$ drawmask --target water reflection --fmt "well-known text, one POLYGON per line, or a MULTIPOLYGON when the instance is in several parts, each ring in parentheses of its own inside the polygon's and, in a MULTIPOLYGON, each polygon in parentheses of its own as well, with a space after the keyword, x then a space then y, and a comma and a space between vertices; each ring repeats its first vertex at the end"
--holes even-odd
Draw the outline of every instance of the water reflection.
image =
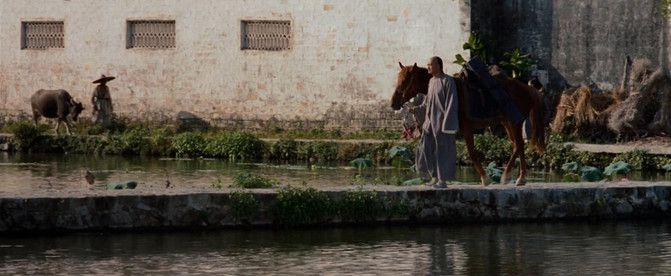
POLYGON ((344 274, 405 275, 552 275, 637 274, 650 275, 671 273, 671 224, 664 222, 639 223, 563 224, 532 224, 425 227, 352 228, 271 231, 229 231, 185 233, 106 234, 79 234, 55 237, 0 237, 0 274, 24 273, 29 274, 169 274, 181 273, 258 275, 263 274, 344 274))
MULTIPOLYGON (((170 180, 174 187, 190 189, 208 189, 215 183, 224 186, 232 185, 232 178, 242 172, 251 172, 264 175, 285 184, 300 184, 304 182, 313 186, 336 186, 356 184, 379 184, 396 185, 403 180, 416 177, 411 170, 405 169, 383 168, 359 171, 335 164, 317 168, 310 167, 306 164, 234 164, 220 160, 205 159, 187 160, 164 159, 145 157, 138 157, 75 155, 31 155, 25 154, 11 155, 0 152, 0 175, 5 180, 0 185, 0 192, 28 192, 36 190, 74 190, 91 188, 83 182, 84 170, 92 171, 99 183, 93 189, 104 189, 106 182, 119 182, 133 180, 140 183, 140 189, 151 189, 164 187, 165 180, 170 180)), ((539 171, 531 171, 528 178, 529 182, 538 182, 561 181, 561 177, 556 174, 539 171)), ((460 182, 477 183, 479 179, 470 167, 461 167, 457 172, 457 177, 460 182)), ((659 174, 655 173, 639 174, 632 175, 631 180, 671 180, 671 174, 659 174)))

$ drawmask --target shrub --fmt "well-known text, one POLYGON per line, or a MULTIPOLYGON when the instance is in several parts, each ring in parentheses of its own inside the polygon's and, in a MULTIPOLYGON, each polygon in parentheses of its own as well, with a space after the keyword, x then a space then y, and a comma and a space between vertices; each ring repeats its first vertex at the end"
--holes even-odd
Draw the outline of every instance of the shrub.
POLYGON ((310 158, 316 159, 318 161, 332 161, 337 159, 338 153, 339 148, 337 143, 333 142, 326 142, 317 141, 309 143, 300 143, 297 150, 298 158, 304 160, 310 160, 310 158))
POLYGON ((292 161, 298 159, 298 143, 293 140, 286 140, 282 139, 271 145, 269 150, 270 158, 276 160, 287 160, 292 161))
POLYGON ((278 192, 274 208, 274 217, 276 223, 284 225, 301 225, 318 223, 323 222, 327 219, 327 215, 332 211, 332 203, 327 194, 310 187, 289 187, 281 188, 278 192))
POLYGON ((656 166, 655 161, 652 155, 649 155, 647 151, 641 150, 635 150, 623 153, 616 156, 612 161, 614 163, 621 161, 625 162, 629 164, 636 170, 655 170, 656 166))
POLYGON ((186 132, 175 135, 172 141, 172 144, 175 149, 178 156, 185 156, 194 157, 201 156, 205 147, 205 139, 201 133, 191 132, 186 132))
POLYGON ((213 136, 208 139, 207 144, 204 151, 207 156, 221 158, 228 158, 230 150, 230 144, 231 142, 230 135, 223 133, 225 134, 220 134, 213 136))
POLYGON ((366 221, 373 221, 384 211, 384 207, 381 199, 380 199, 375 191, 355 190, 346 192, 339 203, 339 213, 342 220, 345 221, 361 222, 366 221))
POLYGON ((272 188, 275 182, 267 178, 261 176, 255 175, 248 173, 238 174, 234 179, 233 187, 238 188, 252 189, 263 188, 272 188))
POLYGON ((151 140, 149 138, 149 131, 145 128, 133 128, 123 133, 120 138, 123 147, 122 154, 143 155, 150 153, 151 140))
POLYGON ((233 217, 235 221, 240 222, 249 223, 256 215, 260 206, 260 202, 256 199, 252 193, 240 191, 235 191, 228 195, 231 206, 231 210, 233 217))
POLYGON ((484 134, 475 136, 475 147, 477 151, 484 155, 485 160, 481 160, 484 164, 492 161, 498 163, 506 163, 512 153, 512 143, 506 138, 500 138, 489 132, 485 132, 484 134))
POLYGON ((46 132, 46 130, 31 123, 26 121, 22 121, 20 122, 14 123, 9 126, 9 130, 14 136, 14 142, 19 149, 25 150, 29 149, 38 138, 46 132))
POLYGON ((264 154, 265 148, 265 144, 260 139, 253 135, 248 133, 241 132, 237 132, 230 135, 229 150, 229 158, 233 160, 251 160, 260 159, 264 154))
POLYGON ((149 138, 149 142, 151 146, 151 151, 153 155, 166 156, 172 156, 175 152, 172 142, 172 137, 175 133, 173 131, 167 128, 160 128, 152 131, 149 138))

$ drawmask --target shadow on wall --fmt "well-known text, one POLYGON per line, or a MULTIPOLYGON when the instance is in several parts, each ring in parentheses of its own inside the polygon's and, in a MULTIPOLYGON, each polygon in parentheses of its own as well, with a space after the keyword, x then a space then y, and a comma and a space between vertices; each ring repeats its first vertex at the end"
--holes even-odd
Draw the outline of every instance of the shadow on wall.
POLYGON ((210 124, 206 121, 194 114, 186 111, 179 111, 176 116, 176 121, 178 125, 178 131, 202 131, 206 130, 210 128, 210 124))

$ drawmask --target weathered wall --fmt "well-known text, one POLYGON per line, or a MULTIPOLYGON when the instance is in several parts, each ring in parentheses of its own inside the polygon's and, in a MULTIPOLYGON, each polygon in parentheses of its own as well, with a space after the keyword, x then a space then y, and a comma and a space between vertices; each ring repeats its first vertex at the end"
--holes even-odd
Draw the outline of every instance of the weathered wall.
POLYGON ((496 57, 501 58, 503 52, 519 47, 539 60, 539 69, 548 70, 552 87, 560 87, 593 82, 605 89, 610 89, 619 85, 623 72, 624 59, 628 55, 633 58, 649 58, 656 66, 660 65, 660 50, 669 46, 663 40, 661 34, 666 26, 665 21, 660 13, 660 1, 654 0, 635 1, 625 0, 472 0, 472 29, 484 34, 491 44, 496 57))
MULTIPOLYGON (((487 188, 466 185, 452 186, 448 189, 435 189, 424 187, 377 187, 379 200, 390 204, 387 211, 359 210, 365 220, 358 223, 407 223, 411 224, 434 223, 492 222, 501 223, 516 221, 536 221, 566 219, 604 219, 667 218, 671 216, 671 183, 642 183, 626 182, 622 183, 544 183, 521 188, 498 186, 487 188)), ((228 192, 195 193, 166 190, 161 194, 132 190, 120 190, 88 195, 45 193, 36 192, 30 195, 0 195, 0 232, 53 231, 135 229, 216 228, 246 225, 245 221, 254 226, 266 226, 274 224, 294 224, 298 221, 283 221, 277 215, 278 210, 288 211, 277 206, 277 190, 254 190, 253 195, 258 204, 256 210, 246 209, 244 221, 235 215, 235 209, 243 207, 230 198, 228 192)), ((313 219, 314 224, 343 224, 342 215, 329 212, 313 219)), ((324 191, 336 205, 350 188, 331 188, 324 191)))
POLYGON ((115 1, 55 0, 0 1, 0 112, 6 115, 29 111, 29 96, 40 88, 64 88, 87 103, 86 115, 90 114, 90 95, 94 87, 91 81, 104 74, 118 77, 110 85, 116 111, 122 115, 151 120, 174 119, 178 112, 185 111, 220 125, 272 122, 282 125, 288 122, 308 122, 327 127, 398 127, 397 119, 389 110, 389 100, 393 91, 399 61, 406 63, 423 62, 432 55, 451 56, 458 52, 470 29, 468 1, 448 0, 375 0, 367 1, 345 0, 238 0, 158 1, 128 0, 115 1), (269 19, 292 20, 292 49, 286 52, 240 51, 240 22, 244 19, 269 19), (176 21, 176 49, 165 50, 126 49, 126 21, 134 19, 170 19, 176 21), (65 20, 65 49, 20 50, 21 20, 65 20))

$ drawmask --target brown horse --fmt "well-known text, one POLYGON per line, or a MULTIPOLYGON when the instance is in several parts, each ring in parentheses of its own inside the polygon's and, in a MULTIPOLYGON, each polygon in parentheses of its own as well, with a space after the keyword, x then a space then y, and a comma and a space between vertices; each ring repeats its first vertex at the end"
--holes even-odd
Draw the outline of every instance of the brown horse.
MULTIPOLYGON (((459 130, 465 140, 470 158, 476 171, 480 175, 481 183, 485 186, 489 185, 490 181, 477 157, 474 145, 474 130, 486 128, 500 123, 504 127, 508 137, 513 143, 513 152, 504 170, 500 183, 505 185, 515 160, 519 157, 520 161, 520 170, 516 183, 519 187, 526 183, 526 163, 524 149, 524 140, 522 134, 522 123, 515 124, 507 120, 504 116, 500 115, 493 120, 486 121, 469 119, 465 114, 464 94, 468 92, 467 76, 462 73, 454 76, 457 87, 459 102, 459 130)), ((543 106, 541 96, 536 89, 507 76, 495 66, 491 66, 490 72, 508 93, 518 109, 524 115, 531 115, 532 133, 531 145, 541 154, 545 149, 545 129, 542 122, 543 116, 543 106)), ((398 75, 396 90, 393 95, 391 105, 394 110, 399 110, 408 101, 419 93, 426 94, 428 90, 428 84, 432 76, 426 68, 418 67, 416 63, 412 66, 405 66, 399 62, 401 69, 398 75)))

